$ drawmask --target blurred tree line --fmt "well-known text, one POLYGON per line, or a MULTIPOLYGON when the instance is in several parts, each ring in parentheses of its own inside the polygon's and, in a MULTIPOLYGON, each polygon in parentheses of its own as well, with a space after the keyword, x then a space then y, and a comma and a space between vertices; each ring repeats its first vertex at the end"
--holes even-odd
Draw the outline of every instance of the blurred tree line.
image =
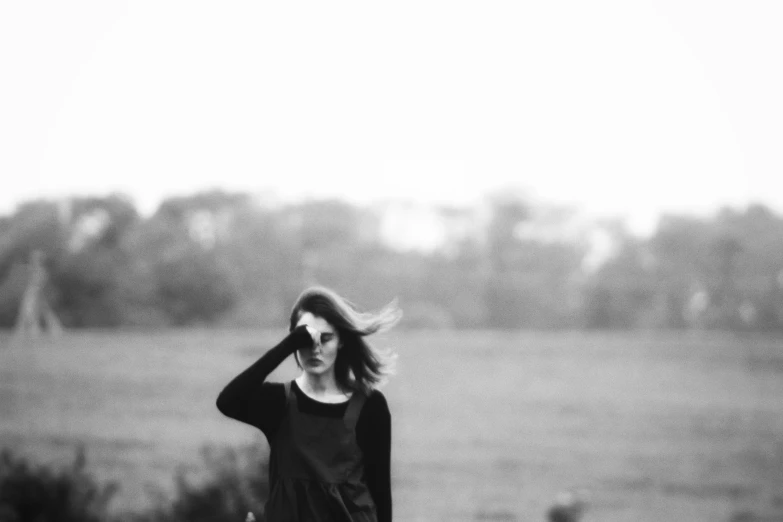
POLYGON ((364 307, 377 307, 398 296, 405 313, 404 323, 411 327, 495 328, 714 328, 783 331, 783 219, 761 205, 741 210, 724 209, 711 217, 665 216, 651 237, 641 238, 628 232, 620 222, 584 223, 573 211, 536 205, 512 194, 490 194, 481 208, 432 208, 429 217, 439 231, 437 244, 428 249, 401 248, 388 233, 390 208, 357 206, 337 200, 306 201, 293 204, 263 204, 245 194, 215 191, 165 200, 151 216, 141 216, 131 201, 119 195, 27 202, 0 220, 0 327, 13 327, 27 280, 27 260, 35 249, 44 252, 49 279, 46 296, 65 327, 154 327, 187 325, 284 326, 292 301, 305 286, 316 283, 333 287, 364 307))

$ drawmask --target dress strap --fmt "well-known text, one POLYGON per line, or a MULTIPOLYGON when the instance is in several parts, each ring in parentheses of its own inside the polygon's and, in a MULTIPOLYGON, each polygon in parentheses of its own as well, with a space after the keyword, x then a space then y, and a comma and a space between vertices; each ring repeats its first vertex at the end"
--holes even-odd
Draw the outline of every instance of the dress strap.
POLYGON ((285 396, 286 406, 292 403, 296 404, 296 397, 295 393, 292 393, 292 381, 286 381, 284 384, 285 396))
POLYGON ((356 390, 351 397, 343 418, 346 427, 351 430, 354 430, 362 408, 367 398, 365 394, 360 391, 356 390))

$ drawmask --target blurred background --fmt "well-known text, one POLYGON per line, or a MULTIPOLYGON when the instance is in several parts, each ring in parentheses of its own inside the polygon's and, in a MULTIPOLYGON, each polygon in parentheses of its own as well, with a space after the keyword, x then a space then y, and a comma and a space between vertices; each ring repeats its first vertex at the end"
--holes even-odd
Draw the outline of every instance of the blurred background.
MULTIPOLYGON (((545 520, 553 503, 585 504, 582 520, 783 520, 783 161, 779 148, 783 134, 783 6, 775 2, 686 2, 398 2, 385 6, 354 2, 288 4, 161 2, 3 3, 0 7, 0 432, 0 520, 236 520, 253 510, 260 518, 265 490, 266 442, 261 433, 221 417, 213 402, 224 385, 285 335, 287 316, 295 297, 310 284, 328 285, 368 310, 397 298, 405 315, 397 330, 377 341, 400 352, 399 374, 385 389, 394 419, 393 475, 396 520, 545 520)), ((296 374, 289 360, 274 377, 280 381, 296 374)))

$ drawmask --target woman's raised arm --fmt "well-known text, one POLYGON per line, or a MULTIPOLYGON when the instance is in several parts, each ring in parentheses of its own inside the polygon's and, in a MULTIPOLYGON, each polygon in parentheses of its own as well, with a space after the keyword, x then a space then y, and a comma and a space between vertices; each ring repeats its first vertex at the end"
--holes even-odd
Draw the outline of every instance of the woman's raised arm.
POLYGON ((302 326, 295 329, 277 345, 268 351, 253 364, 229 382, 218 396, 216 403, 218 410, 225 415, 242 422, 256 426, 266 432, 268 416, 267 407, 273 407, 277 401, 269 401, 275 395, 271 383, 266 382, 267 377, 290 355, 298 349, 308 346, 313 340, 306 327, 302 326))

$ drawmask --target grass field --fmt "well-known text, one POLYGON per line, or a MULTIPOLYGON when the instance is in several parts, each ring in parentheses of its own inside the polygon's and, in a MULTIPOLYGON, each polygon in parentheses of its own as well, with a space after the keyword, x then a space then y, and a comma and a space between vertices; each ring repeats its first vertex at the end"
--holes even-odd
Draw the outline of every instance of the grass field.
MULTIPOLYGON (((757 520, 783 520, 783 342, 764 338, 717 335, 453 332, 400 332, 378 340, 399 350, 398 374, 384 390, 393 413, 393 478, 396 521, 495 520, 540 521, 552 499, 564 488, 586 488, 591 494, 586 521, 702 521, 757 520)), ((222 417, 213 404, 222 386, 275 342, 283 332, 219 331, 177 331, 160 333, 71 332, 58 340, 14 345, 8 337, 0 337, 0 446, 10 447, 43 461, 70 461, 79 442, 86 444, 88 461, 101 478, 120 481, 122 489, 114 508, 143 507, 149 491, 170 489, 175 468, 184 465, 198 473, 200 447, 206 444, 240 446, 250 442, 266 443, 260 432, 222 417)), ((295 368, 289 363, 274 375, 277 380, 293 377, 295 368)))

